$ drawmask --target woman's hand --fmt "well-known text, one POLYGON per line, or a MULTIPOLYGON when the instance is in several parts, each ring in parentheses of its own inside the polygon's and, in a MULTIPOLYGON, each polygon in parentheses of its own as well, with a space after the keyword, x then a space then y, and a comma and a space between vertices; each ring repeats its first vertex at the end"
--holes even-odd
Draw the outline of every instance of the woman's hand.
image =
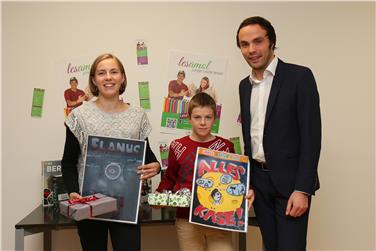
POLYGON ((153 177, 157 174, 158 174, 161 168, 159 162, 154 162, 144 165, 138 167, 138 172, 136 173, 140 174, 140 179, 145 180, 153 177))
POLYGON ((73 192, 69 194, 69 199, 71 200, 75 200, 80 199, 83 197, 81 195, 75 192, 73 192))

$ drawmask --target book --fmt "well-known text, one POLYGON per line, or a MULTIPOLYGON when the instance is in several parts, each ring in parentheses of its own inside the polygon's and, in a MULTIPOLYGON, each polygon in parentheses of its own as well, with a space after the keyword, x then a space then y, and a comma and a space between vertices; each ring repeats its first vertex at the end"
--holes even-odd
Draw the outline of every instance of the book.
POLYGON ((247 232, 248 224, 248 217, 247 202, 245 196, 249 188, 249 162, 247 156, 224 152, 198 147, 196 156, 192 192, 191 206, 190 209, 189 222, 209 227, 225 230, 241 232, 247 232))
POLYGON ((142 183, 138 174, 138 166, 143 165, 145 156, 146 146, 146 141, 121 138, 117 138, 88 135, 83 181, 81 195, 84 196, 100 193, 117 199, 118 209, 119 211, 98 217, 92 219, 127 223, 137 224, 142 183))
POLYGON ((67 191, 65 187, 62 175, 61 168, 61 160, 52 160, 48 161, 42 161, 42 183, 43 193, 42 204, 44 207, 55 206, 59 206, 59 201, 66 200, 69 198, 67 191))

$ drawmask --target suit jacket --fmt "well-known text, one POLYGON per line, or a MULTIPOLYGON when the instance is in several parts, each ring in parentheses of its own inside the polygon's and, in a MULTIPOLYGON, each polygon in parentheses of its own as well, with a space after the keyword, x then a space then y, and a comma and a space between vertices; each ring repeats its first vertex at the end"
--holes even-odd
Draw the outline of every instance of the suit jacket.
MULTIPOLYGON (((272 170, 270 172, 271 179, 277 190, 283 195, 288 196, 295 190, 302 191, 307 193, 313 195, 319 187, 319 183, 317 170, 321 147, 321 121, 319 101, 319 96, 314 76, 309 68, 302 66, 285 63, 278 58, 278 62, 268 101, 264 127, 263 144, 267 167, 272 170)), ((239 89, 241 112, 242 132, 243 136, 245 153, 252 160, 250 128, 251 117, 250 110, 250 103, 252 87, 248 76, 240 82, 239 89)))

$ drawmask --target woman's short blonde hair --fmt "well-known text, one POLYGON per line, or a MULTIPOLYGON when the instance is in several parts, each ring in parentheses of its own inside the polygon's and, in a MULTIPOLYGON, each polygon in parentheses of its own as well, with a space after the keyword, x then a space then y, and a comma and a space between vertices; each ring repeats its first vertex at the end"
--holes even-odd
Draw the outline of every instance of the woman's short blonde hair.
POLYGON ((119 95, 123 94, 126 88, 127 82, 126 76, 123 64, 121 62, 116 56, 110 53, 106 53, 99 55, 94 61, 91 66, 89 80, 89 86, 90 90, 94 96, 98 96, 99 92, 97 87, 96 86, 93 81, 93 79, 95 76, 96 69, 99 63, 104 60, 109 59, 113 59, 117 63, 120 70, 124 77, 124 81, 121 85, 120 89, 119 90, 119 95))

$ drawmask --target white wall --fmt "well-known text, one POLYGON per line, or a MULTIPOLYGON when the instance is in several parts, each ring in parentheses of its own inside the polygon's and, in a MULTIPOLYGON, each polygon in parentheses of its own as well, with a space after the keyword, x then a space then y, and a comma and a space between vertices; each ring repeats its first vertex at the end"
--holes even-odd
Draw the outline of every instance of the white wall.
MULTIPOLYGON (((308 245, 308 250, 375 250, 375 220, 375 102, 375 3, 325 2, 303 3, 294 2, 190 3, 49 3, 2 2, 2 9, 2 89, 2 250, 14 250, 14 225, 40 203, 40 161, 61 158, 64 142, 61 83, 57 83, 55 72, 56 61, 67 57, 92 55, 93 60, 99 53, 110 51, 120 56, 124 61, 128 78, 126 97, 134 104, 138 104, 137 80, 150 80, 152 110, 148 115, 154 127, 151 137, 153 150, 158 153, 157 142, 164 137, 159 134, 161 99, 165 95, 168 55, 169 49, 177 49, 193 53, 215 55, 228 58, 228 70, 220 134, 226 137, 240 136, 240 129, 234 122, 239 111, 238 82, 250 72, 235 44, 235 34, 240 22, 248 16, 261 15, 272 21, 277 33, 277 53, 284 61, 307 65, 314 71, 321 97, 323 133, 322 152, 319 169, 322 186, 313 200, 310 219, 308 245), (142 70, 135 64, 134 40, 138 38, 148 39, 150 65, 142 70), (33 87, 46 88, 43 117, 39 119, 29 117, 33 87)), ((165 234, 161 234, 164 229, 156 227, 143 230, 143 250, 174 250, 177 246, 174 229, 168 227, 165 234)), ((79 250, 79 242, 74 229, 53 233, 53 250, 79 250)), ((248 237, 248 250, 260 250, 260 238, 258 230, 251 228, 248 237)), ((41 236, 26 237, 26 249, 31 250, 41 250, 41 236)))

